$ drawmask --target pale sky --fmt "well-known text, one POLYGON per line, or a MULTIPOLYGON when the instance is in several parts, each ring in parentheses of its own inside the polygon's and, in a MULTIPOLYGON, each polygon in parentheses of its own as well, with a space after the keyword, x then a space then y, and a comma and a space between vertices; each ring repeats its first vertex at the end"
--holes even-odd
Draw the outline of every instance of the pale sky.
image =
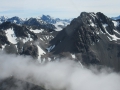
POLYGON ((35 17, 40 16, 44 14, 47 15, 51 15, 52 17, 67 18, 74 18, 79 16, 81 12, 85 11, 88 12, 102 12, 106 15, 110 17, 120 16, 120 0, 0 0, 1 4, 0 5, 0 16, 9 16, 7 17, 18 16, 24 18, 31 17, 35 17))

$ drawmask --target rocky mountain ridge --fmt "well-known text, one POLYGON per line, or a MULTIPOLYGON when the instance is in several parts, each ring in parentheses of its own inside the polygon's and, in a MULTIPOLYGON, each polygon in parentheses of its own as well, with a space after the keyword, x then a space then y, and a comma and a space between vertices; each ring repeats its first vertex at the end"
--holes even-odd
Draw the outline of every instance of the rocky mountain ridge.
POLYGON ((61 30, 70 23, 72 19, 66 19, 52 18, 51 16, 47 15, 43 15, 40 17, 34 18, 34 17, 23 19, 19 17, 16 16, 9 18, 5 16, 1 16, 0 19, 0 23, 7 22, 9 22, 20 25, 38 26, 39 27, 40 26, 44 28, 47 26, 47 28, 54 29, 57 31, 61 30))
POLYGON ((58 33, 56 37, 50 41, 50 47, 53 46, 55 47, 51 49, 50 52, 59 56, 66 56, 65 54, 67 53, 67 56, 70 56, 73 57, 73 54, 75 59, 85 64, 95 64, 106 65, 111 67, 115 67, 118 71, 120 66, 118 62, 119 62, 120 58, 119 54, 120 52, 120 32, 119 25, 116 25, 116 23, 120 24, 119 23, 118 21, 114 21, 110 18, 109 18, 102 13, 100 12, 96 13, 92 13, 82 12, 79 17, 72 20, 70 24, 68 26, 58 33), (114 51, 114 55, 113 53, 114 51))
MULTIPOLYGON (((119 20, 113 20, 109 18, 102 13, 101 12, 95 13, 82 12, 78 17, 72 20, 70 24, 61 31, 55 31, 54 29, 54 25, 53 27, 48 25, 48 23, 42 21, 41 19, 37 20, 33 18, 26 21, 26 24, 22 25, 17 25, 13 23, 7 22, 1 24, 0 27, 0 38, 1 36, 0 45, 2 49, 2 50, 6 50, 6 52, 11 53, 16 53, 22 55, 30 55, 34 58, 38 59, 41 62, 47 62, 53 60, 53 61, 57 59, 69 57, 68 58, 81 62, 83 64, 87 65, 94 64, 105 65, 115 69, 119 71, 119 66, 120 68, 119 62, 118 64, 120 57, 120 44, 119 46, 120 40, 120 24, 119 20), (43 26, 39 26, 39 23, 36 23, 37 21, 44 25, 44 28, 43 26), (114 51, 114 54, 110 53, 114 51)), ((50 16, 46 16, 49 17, 50 19, 50 16)), ((54 21, 51 22, 54 23, 54 21)))

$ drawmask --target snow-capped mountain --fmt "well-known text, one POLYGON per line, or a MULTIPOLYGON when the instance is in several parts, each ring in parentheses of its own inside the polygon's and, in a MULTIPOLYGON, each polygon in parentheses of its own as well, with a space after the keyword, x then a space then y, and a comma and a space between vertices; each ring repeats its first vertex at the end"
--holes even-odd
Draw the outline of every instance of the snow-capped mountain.
POLYGON ((6 21, 13 23, 21 25, 24 23, 24 22, 25 21, 20 18, 16 16, 15 16, 11 18, 6 19, 8 20, 6 21))
POLYGON ((72 19, 64 19, 54 18, 48 15, 42 15, 41 19, 44 21, 46 21, 48 23, 52 24, 57 28, 54 30, 59 31, 61 30, 69 24, 70 24, 70 23, 72 19))
POLYGON ((61 31, 59 32, 55 38, 50 41, 50 45, 48 49, 48 53, 49 52, 59 56, 57 57, 64 57, 68 56, 77 60, 85 64, 86 65, 92 64, 96 64, 105 65, 113 68, 113 66, 116 70, 120 70, 120 62, 118 61, 120 58, 120 29, 116 27, 120 27, 116 24, 120 24, 118 23, 120 22, 114 21, 111 20, 113 19, 109 18, 102 13, 100 12, 96 13, 92 13, 82 12, 79 17, 76 18, 71 21, 70 25, 69 25, 61 31))
POLYGON ((41 28, 48 28, 53 29, 57 31, 59 31, 63 29, 63 28, 69 24, 70 24, 70 23, 72 19, 66 19, 52 18, 51 16, 47 15, 43 15, 40 17, 33 18, 32 16, 32 18, 22 19, 19 17, 15 16, 11 18, 6 18, 8 17, 2 16, 0 18, 0 23, 7 22, 16 23, 14 24, 23 25, 28 25, 31 26, 29 25, 41 28))
POLYGON ((23 25, 31 26, 38 29, 40 28, 45 29, 51 29, 55 30, 57 28, 52 24, 46 23, 46 22, 40 19, 35 18, 31 18, 29 19, 26 21, 25 21, 23 25))
MULTIPOLYGON (((86 12, 82 12, 78 17, 73 19, 70 24, 69 24, 65 27, 63 27, 65 22, 66 23, 70 23, 67 21, 63 21, 59 19, 53 19, 49 16, 48 15, 46 20, 42 20, 41 18, 30 18, 25 21, 19 18, 20 17, 15 17, 11 19, 5 17, 1 17, 0 19, 2 23, 0 25, 0 47, 1 51, 5 51, 7 54, 11 54, 27 56, 32 56, 36 62, 37 61, 38 61, 43 64, 47 62, 54 61, 58 61, 62 59, 60 58, 67 58, 75 61, 81 65, 87 66, 92 65, 97 65, 101 67, 102 66, 106 66, 112 68, 116 71, 120 71, 120 20, 114 20, 110 18, 107 17, 107 16, 100 12, 95 13, 91 12, 90 13, 86 12), (64 28, 60 31, 56 31, 53 29, 56 29, 57 25, 61 25, 63 24, 62 28, 64 28), (11 22, 6 22, 8 20, 11 22), (53 26, 55 25, 56 27, 53 26)), ((23 74, 24 78, 20 79, 20 80, 13 76, 8 77, 4 79, 0 80, 0 90, 6 90, 10 89, 11 90, 15 89, 15 90, 19 89, 23 90, 48 90, 48 87, 47 89, 42 85, 38 82, 37 84, 31 83, 30 82, 30 81, 35 82, 35 80, 30 78, 36 74, 27 73, 28 76, 26 80, 29 80, 27 81, 24 80, 25 77, 24 70, 21 70, 22 74, 23 74)), ((7 70, 9 66, 8 63, 2 68, 4 72, 4 69, 7 70)), ((20 63, 19 62, 20 66, 24 69, 23 64, 23 67, 20 61, 20 63)), ((13 68, 11 69, 17 70, 18 66, 16 65, 17 68, 13 68)), ((27 65, 31 65, 31 61, 30 63, 27 63, 27 65)), ((58 68, 54 70, 59 72, 58 68)), ((110 77, 111 79, 111 75, 114 76, 113 74, 110 73, 110 77)), ((6 74, 6 73, 3 73, 3 77, 6 74)), ((32 69, 27 66, 30 69, 26 69, 32 71, 30 70, 32 69)), ((9 74, 11 75, 15 72, 13 72, 9 74)), ((37 80, 39 76, 40 75, 37 75, 37 80)), ((35 70, 38 66, 38 62, 35 70)), ((84 71, 84 68, 80 69, 84 71)), ((19 78, 22 75, 18 75, 19 78)), ((94 74, 96 71, 93 70, 94 74)), ((41 76, 45 77, 44 74, 41 76)), ((45 83, 46 81, 48 79, 45 79, 45 83)), ((49 68, 49 67, 45 69, 45 70, 49 68)), ((77 69, 78 72, 78 68, 74 68, 77 69)), ((49 74, 49 70, 47 70, 48 72, 49 74)), ((106 71, 105 74, 106 76, 106 71)), ((84 72, 83 75, 84 77, 84 72)), ((66 88, 61 88, 64 89, 66 88)))
POLYGON ((0 25, 0 47, 1 49, 6 51, 8 53, 20 54, 31 55, 32 57, 40 59, 41 55, 43 55, 45 53, 45 49, 46 49, 49 43, 49 41, 55 37, 56 33, 54 30, 54 32, 47 29, 35 29, 30 26, 23 26, 8 22, 5 22, 0 25))
POLYGON ((62 21, 69 23, 70 23, 72 19, 64 19, 54 18, 48 15, 42 15, 41 18, 42 20, 47 22, 48 23, 56 24, 54 23, 62 21))
MULTIPOLYGON (((34 58, 38 59, 41 62, 47 62, 47 61, 59 59, 65 57, 81 62, 81 63, 86 65, 93 64, 105 65, 114 68, 119 71, 120 69, 120 64, 118 60, 120 59, 120 21, 113 20, 109 18, 102 13, 100 12, 96 13, 92 13, 82 12, 78 17, 72 20, 70 24, 63 28, 63 30, 59 31, 60 32, 54 30, 55 28, 53 24, 49 24, 48 22, 38 18, 31 18, 24 22, 24 24, 22 25, 14 24, 16 23, 5 22, 0 25, 0 48, 8 53, 13 53, 23 55, 30 55, 34 58)), ((56 21, 53 21, 50 16, 47 16, 51 22, 55 23, 59 23, 57 21, 61 22, 61 20, 56 19, 56 21)))

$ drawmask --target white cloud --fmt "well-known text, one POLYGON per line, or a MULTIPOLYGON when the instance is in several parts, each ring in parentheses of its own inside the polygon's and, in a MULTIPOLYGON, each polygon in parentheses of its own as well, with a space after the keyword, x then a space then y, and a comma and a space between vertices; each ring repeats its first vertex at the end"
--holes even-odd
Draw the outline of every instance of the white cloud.
MULTIPOLYGON (((32 13, 35 15, 34 13, 39 12, 41 15, 41 13, 50 14, 48 13, 53 14, 51 15, 58 17, 56 16, 63 17, 71 17, 78 16, 80 12, 85 11, 92 12, 90 11, 95 12, 96 12, 100 11, 108 15, 109 16, 116 15, 116 16, 120 14, 119 7, 120 9, 120 0, 48 0, 50 1, 46 0, 9 0, 11 1, 7 0, 2 1, 0 0, 3 3, 0 6, 0 15, 4 14, 4 10, 9 16, 10 11, 16 11, 15 12, 21 10, 21 12, 23 11, 27 12, 25 14, 26 16, 24 17, 27 17, 27 13, 31 12, 32 13)), ((14 12, 11 12, 13 13, 14 16, 14 12)))
MULTIPOLYGON (((85 68, 81 68, 81 66, 77 63, 76 62, 64 59, 63 61, 59 62, 52 62, 45 64, 40 65, 40 64, 33 62, 36 61, 28 57, 24 58, 26 57, 12 55, 8 55, 2 54, 0 51, 0 80, 5 78, 11 76, 11 75, 18 79, 32 83, 36 85, 44 86, 46 89, 53 90, 119 90, 120 88, 120 74, 113 72, 112 71, 108 69, 104 69, 104 68, 100 70, 95 69, 98 67, 92 67, 89 69, 85 68)), ((17 89, 20 90, 24 90, 22 89, 17 89)))

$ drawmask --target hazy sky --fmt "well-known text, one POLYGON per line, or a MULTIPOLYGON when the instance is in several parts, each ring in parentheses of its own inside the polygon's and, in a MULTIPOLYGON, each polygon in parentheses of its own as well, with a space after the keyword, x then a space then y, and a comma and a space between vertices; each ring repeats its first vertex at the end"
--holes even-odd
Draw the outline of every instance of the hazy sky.
POLYGON ((1 3, 0 8, 0 16, 4 16, 3 15, 10 17, 14 16, 27 17, 34 17, 41 16, 43 14, 48 15, 46 14, 53 16, 53 17, 68 18, 73 18, 79 16, 81 12, 85 11, 88 12, 102 12, 106 15, 110 17, 115 16, 119 16, 120 14, 120 0, 0 0, 1 3))

